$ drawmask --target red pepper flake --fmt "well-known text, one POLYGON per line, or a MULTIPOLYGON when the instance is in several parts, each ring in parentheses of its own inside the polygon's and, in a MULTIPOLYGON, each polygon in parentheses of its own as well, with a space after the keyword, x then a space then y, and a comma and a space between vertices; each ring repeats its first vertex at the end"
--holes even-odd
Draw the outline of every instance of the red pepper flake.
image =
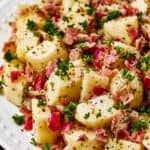
POLYGON ((10 76, 10 78, 12 82, 18 80, 18 79, 21 74, 21 72, 19 71, 11 71, 10 76))
POLYGON ((25 120, 24 126, 24 130, 29 131, 31 131, 33 126, 32 117, 27 117, 25 120))

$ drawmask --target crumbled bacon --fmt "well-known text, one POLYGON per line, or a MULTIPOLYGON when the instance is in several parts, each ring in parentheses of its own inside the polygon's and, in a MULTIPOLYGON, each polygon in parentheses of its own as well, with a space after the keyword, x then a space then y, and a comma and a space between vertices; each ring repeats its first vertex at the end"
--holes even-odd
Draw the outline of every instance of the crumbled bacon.
POLYGON ((104 11, 103 10, 99 10, 96 14, 99 19, 102 19, 102 17, 107 16, 107 13, 104 11))
POLYGON ((16 51, 16 45, 14 41, 7 41, 9 42, 5 42, 3 48, 4 53, 5 52, 9 51, 13 53, 17 52, 16 51))
POLYGON ((60 128, 61 121, 60 123, 61 116, 60 112, 57 110, 49 107, 48 110, 49 115, 47 123, 48 123, 48 127, 53 131, 59 130, 60 128))
POLYGON ((28 66, 26 67, 25 68, 25 75, 27 82, 32 83, 34 78, 34 72, 32 68, 28 66))
POLYGON ((31 131, 33 126, 32 117, 27 117, 25 120, 24 126, 24 130, 29 131, 31 131))
POLYGON ((110 54, 106 55, 106 56, 104 60, 104 65, 109 68, 109 66, 110 68, 112 64, 116 62, 117 58, 114 54, 110 54))
POLYGON ((43 89, 44 83, 43 77, 42 74, 41 74, 37 75, 37 77, 35 79, 34 86, 33 84, 34 90, 40 91, 39 90, 43 89))
POLYGON ((144 79, 144 88, 150 90, 150 77, 146 76, 144 79))
POLYGON ((23 106, 20 108, 20 112, 24 114, 25 117, 31 117, 32 116, 32 112, 25 106, 23 106))
POLYGON ((103 66, 101 70, 101 74, 105 76, 110 77, 112 76, 112 70, 107 68, 103 66))
POLYGON ((4 65, 3 65, 1 66, 0 67, 0 76, 2 76, 4 72, 4 68, 5 70, 4 65))
POLYGON ((12 82, 18 80, 18 79, 21 74, 21 72, 19 71, 11 71, 10 76, 10 78, 12 82))
POLYGON ((105 129, 101 128, 97 129, 96 130, 96 140, 104 143, 107 143, 108 139, 108 135, 105 129))
POLYGON ((63 42, 67 45, 71 45, 75 42, 73 41, 76 41, 78 38, 77 34, 78 36, 78 30, 74 28, 67 28, 65 32, 65 37, 64 35, 63 42))
POLYGON ((139 130, 141 131, 137 131, 133 132, 132 133, 130 137, 130 140, 133 142, 137 143, 141 143, 144 138, 144 135, 143 131, 139 130))
POLYGON ((72 125, 72 122, 64 122, 61 127, 61 133, 63 134, 67 132, 71 129, 72 125))
POLYGON ((102 94, 106 92, 107 90, 104 88, 100 86, 94 86, 92 90, 93 95, 97 95, 97 96, 102 94))
POLYGON ((76 60, 80 58, 81 58, 81 51, 80 53, 79 49, 73 49, 70 51, 69 58, 72 60, 76 60))
POLYGON ((140 50, 141 51, 145 48, 147 44, 147 40, 142 36, 138 38, 137 38, 135 42, 135 45, 136 49, 140 50))
POLYGON ((128 35, 130 36, 133 41, 135 41, 137 39, 138 35, 138 31, 135 27, 131 26, 130 25, 127 29, 128 35))
POLYGON ((88 138, 84 133, 82 136, 81 134, 78 138, 78 141, 84 141, 88 140, 88 138))
POLYGON ((112 4, 114 0, 99 0, 99 3, 103 5, 110 4, 112 4))

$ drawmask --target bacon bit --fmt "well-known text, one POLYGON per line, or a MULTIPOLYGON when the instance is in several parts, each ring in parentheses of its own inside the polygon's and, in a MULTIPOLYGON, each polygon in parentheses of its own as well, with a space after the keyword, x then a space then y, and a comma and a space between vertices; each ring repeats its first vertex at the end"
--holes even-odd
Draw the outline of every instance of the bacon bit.
POLYGON ((125 60, 125 62, 124 63, 127 68, 131 69, 135 67, 137 63, 137 60, 135 59, 128 59, 130 60, 125 60))
POLYGON ((102 67, 101 74, 105 76, 110 77, 112 76, 112 70, 104 67, 102 67))
POLYGON ((135 8, 134 8, 129 4, 128 3, 123 1, 121 5, 121 9, 124 15, 127 16, 132 16, 137 15, 135 14, 139 11, 135 8))
POLYGON ((137 39, 136 39, 135 43, 136 49, 141 50, 141 51, 145 48, 147 44, 147 40, 142 36, 140 37, 137 39))
POLYGON ((88 138, 84 133, 82 136, 81 134, 78 138, 78 141, 84 141, 88 140, 88 138))
POLYGON ((146 76, 144 79, 144 88, 148 90, 150 90, 150 77, 146 76))
POLYGON ((114 41, 120 42, 122 40, 118 37, 116 37, 115 36, 114 41))
POLYGON ((97 95, 102 95, 104 93, 108 91, 100 86, 94 86, 92 90, 92 92, 93 94, 99 96, 97 95))
POLYGON ((52 145, 51 150, 64 150, 58 145, 52 145))
POLYGON ((12 34, 15 33, 16 33, 17 29, 16 22, 9 22, 9 25, 12 29, 12 34))
POLYGON ((140 130, 140 131, 133 132, 130 137, 130 140, 133 142, 137 143, 141 143, 144 138, 144 134, 143 131, 140 130))
POLYGON ((117 137, 122 139, 127 138, 128 138, 128 134, 129 135, 127 130, 128 128, 128 124, 124 119, 125 115, 123 111, 122 111, 114 117, 111 123, 111 130, 113 134, 117 137))
POLYGON ((50 117, 48 119, 48 126, 51 130, 56 131, 60 129, 60 125, 61 121, 60 123, 61 115, 59 111, 55 109, 55 110, 51 108, 48 108, 50 112, 50 117))
POLYGON ((138 36, 138 32, 136 28, 132 26, 131 26, 127 28, 128 35, 132 38, 133 41, 135 41, 138 36))
POLYGON ((63 42, 67 45, 71 45, 75 42, 73 41, 76 41, 78 38, 77 34, 78 36, 78 30, 74 28, 67 28, 65 32, 65 37, 64 35, 63 42))
POLYGON ((20 112, 23 113, 26 118, 31 117, 32 116, 32 112, 25 106, 23 106, 20 108, 20 112))
POLYGON ((31 131, 33 126, 32 119, 32 117, 28 117, 25 119, 24 130, 29 131, 31 131))
POLYGON ((4 65, 3 65, 1 66, 0 67, 0 76, 2 76, 4 72, 4 68, 5 70, 4 65))
POLYGON ((73 49, 70 51, 69 58, 72 60, 76 60, 80 58, 81 58, 81 52, 77 49, 73 49))
POLYGON ((96 48, 96 49, 93 55, 94 61, 94 66, 99 69, 102 67, 102 64, 100 63, 104 57, 103 54, 104 48, 96 48))
POLYGON ((34 90, 35 90, 39 91, 43 88, 44 84, 43 78, 41 74, 39 74, 36 78, 34 84, 33 88, 34 86, 34 90))
POLYGON ((101 128, 97 129, 96 130, 96 140, 104 143, 107 143, 108 139, 108 134, 107 134, 105 129, 101 128))
POLYGON ((16 51, 16 45, 14 41, 7 41, 9 42, 5 42, 3 48, 4 53, 5 52, 10 51, 11 53, 15 53, 16 51))
POLYGON ((51 62, 53 63, 50 63, 47 65, 45 74, 48 79, 56 67, 57 65, 57 59, 56 59, 51 62))
POLYGON ((107 4, 111 4, 115 1, 113 0, 99 0, 99 3, 103 5, 107 4))
POLYGON ((64 122, 61 127, 61 134, 63 134, 69 131, 72 127, 72 123, 70 122, 64 122))
POLYGON ((34 76, 34 72, 32 68, 28 66, 25 68, 25 75, 27 82, 31 83, 32 81, 33 83, 34 76))
POLYGON ((102 17, 107 16, 107 13, 105 11, 101 10, 99 10, 96 15, 98 15, 96 16, 100 19, 102 19, 102 17))
POLYGON ((114 63, 115 63, 117 59, 115 55, 111 54, 109 54, 105 57, 104 61, 104 65, 107 67, 109 67, 114 63))
POLYGON ((12 82, 18 80, 18 79, 21 74, 21 72, 19 71, 11 71, 10 76, 10 78, 12 82))

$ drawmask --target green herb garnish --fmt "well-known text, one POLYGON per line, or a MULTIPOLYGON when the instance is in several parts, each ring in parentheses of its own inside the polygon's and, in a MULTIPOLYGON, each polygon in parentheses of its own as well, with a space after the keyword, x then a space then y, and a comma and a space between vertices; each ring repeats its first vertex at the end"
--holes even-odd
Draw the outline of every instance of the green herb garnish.
POLYGON ((131 130, 132 132, 142 130, 142 129, 146 129, 147 127, 148 126, 146 121, 144 120, 140 121, 138 121, 134 122, 131 126, 131 130))
POLYGON ((66 119, 66 120, 73 121, 74 119, 74 110, 76 109, 77 103, 75 102, 70 102, 70 104, 66 107, 65 107, 64 111, 64 115, 66 119))
POLYGON ((121 73, 122 78, 127 79, 130 81, 132 81, 135 77, 134 76, 130 74, 129 70, 125 69, 123 69, 122 68, 121 73))
POLYGON ((56 75, 61 77, 63 80, 65 76, 66 77, 69 78, 68 72, 70 67, 71 69, 73 66, 73 65, 70 61, 66 60, 63 61, 63 60, 58 59, 57 66, 56 75))
POLYGON ((34 138, 31 138, 30 144, 35 145, 37 145, 37 143, 34 138))
POLYGON ((39 98, 37 106, 39 107, 47 105, 46 104, 46 100, 40 99, 39 98))
POLYGON ((50 150, 50 144, 45 144, 43 145, 42 146, 42 150, 50 150))
POLYGON ((84 119, 88 119, 90 117, 90 113, 89 112, 84 115, 84 119))
POLYGON ((87 14, 90 16, 94 14, 95 10, 94 8, 90 7, 87 9, 87 14))
POLYGON ((141 20, 143 13, 142 12, 138 12, 136 15, 139 21, 141 20))
POLYGON ((111 46, 114 44, 114 41, 110 40, 102 40, 101 43, 106 45, 111 46))
POLYGON ((81 49, 87 47, 87 45, 85 41, 81 41, 81 42, 75 45, 75 47, 81 49))
POLYGON ((88 24, 86 20, 82 23, 81 24, 82 28, 85 30, 89 29, 88 28, 88 24))
POLYGON ((83 61, 87 63, 92 62, 93 58, 93 55, 89 54, 84 54, 82 58, 83 61))
POLYGON ((0 80, 0 90, 2 90, 5 84, 3 80, 0 80))
POLYGON ((31 31, 35 30, 37 28, 37 24, 32 20, 28 20, 27 25, 27 29, 31 31))
POLYGON ((102 117, 101 116, 101 112, 100 111, 96 114, 96 118, 102 117))
POLYGON ((20 125, 24 124, 24 116, 16 114, 12 116, 12 118, 17 125, 20 125))
POLYGON ((9 62, 17 57, 15 56, 9 51, 7 51, 4 55, 4 59, 8 62, 9 62))
POLYGON ((112 11, 108 12, 107 21, 112 20, 122 15, 120 11, 114 10, 116 11, 112 11))

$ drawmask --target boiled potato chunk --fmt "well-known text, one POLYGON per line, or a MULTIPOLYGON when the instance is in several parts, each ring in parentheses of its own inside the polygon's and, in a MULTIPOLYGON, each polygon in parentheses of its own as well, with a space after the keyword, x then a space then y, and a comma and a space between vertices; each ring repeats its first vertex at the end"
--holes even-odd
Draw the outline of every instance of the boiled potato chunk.
POLYGON ((144 29, 148 35, 148 36, 150 40, 150 24, 149 23, 145 23, 143 26, 144 29))
POLYGON ((75 0, 68 0, 70 1, 66 0, 63 0, 63 5, 64 13, 68 13, 70 8, 72 8, 73 4, 74 4, 75 0))
POLYGON ((81 99, 81 101, 88 100, 92 95, 92 90, 95 86, 99 86, 103 88, 107 89, 109 85, 109 78, 105 76, 100 75, 96 72, 92 71, 89 72, 84 74, 83 80, 82 83, 81 99))
POLYGON ((103 150, 144 150, 144 149, 143 145, 139 144, 124 140, 111 139, 110 138, 108 142, 105 146, 105 149, 103 150))
POLYGON ((102 144, 100 142, 96 141, 96 133, 93 131, 85 129, 84 130, 82 129, 72 129, 72 130, 64 134, 64 138, 66 142, 67 146, 65 149, 68 150, 75 150, 73 149, 78 150, 99 150, 102 144), (80 141, 79 139, 83 136, 87 137, 86 138, 86 140, 84 141, 80 141))
POLYGON ((86 103, 81 103, 77 106, 76 111, 75 117, 77 121, 78 121, 82 124, 86 126, 91 128, 95 128, 104 127, 109 125, 112 119, 118 112, 114 107, 113 109, 114 103, 113 99, 111 99, 110 95, 103 95, 96 98, 90 100, 86 103))
POLYGON ((12 71, 19 71, 19 72, 23 71, 23 64, 20 62, 16 60, 6 64, 5 68, 4 77, 5 86, 4 87, 4 93, 7 99, 11 102, 17 106, 20 106, 22 104, 23 100, 23 92, 24 94, 23 90, 26 84, 26 80, 25 79, 21 74, 18 79, 14 81, 11 81, 11 77, 10 76, 12 71))
POLYGON ((36 6, 32 6, 30 7, 26 5, 20 5, 19 9, 18 10, 19 12, 16 18, 16 26, 17 30, 16 35, 16 39, 17 51, 16 51, 18 58, 24 61, 24 59, 26 52, 34 47, 38 44, 39 38, 34 36, 32 31, 28 30, 27 27, 28 20, 34 21, 39 27, 41 27, 44 21, 44 19, 38 15, 37 11, 37 7, 36 6))
POLYGON ((140 11, 138 12, 146 13, 148 9, 148 3, 147 5, 146 0, 134 0, 131 4, 131 6, 138 9, 140 11))
POLYGON ((53 60, 55 58, 64 58, 68 55, 67 54, 66 50, 56 46, 59 46, 57 45, 53 42, 49 41, 45 41, 39 45, 31 50, 27 53, 25 58, 26 58, 27 63, 28 63, 32 66, 35 71, 39 72, 45 69, 49 61, 53 60))
POLYGON ((81 82, 82 75, 81 70, 82 69, 73 67, 69 70, 70 78, 64 78, 64 79, 59 76, 57 76, 55 72, 53 72, 46 84, 47 85, 47 89, 46 94, 47 100, 49 105, 61 104, 65 104, 72 100, 78 100, 80 96, 81 86, 81 82))
POLYGON ((128 74, 130 74, 133 78, 133 80, 131 81, 126 78, 124 78, 122 77, 122 73, 121 71, 117 71, 119 72, 112 78, 110 86, 110 91, 114 98, 118 98, 119 95, 117 94, 120 93, 123 97, 122 93, 123 94, 127 96, 127 94, 129 95, 128 99, 124 98, 127 99, 124 101, 128 101, 129 99, 129 107, 132 108, 136 108, 140 106, 142 102, 143 98, 143 90, 142 83, 138 77, 136 73, 129 71, 128 70, 128 74))
POLYGON ((104 24, 104 32, 106 36, 111 36, 113 38, 117 38, 115 37, 119 38, 127 44, 131 44, 133 41, 133 40, 129 35, 127 31, 128 27, 131 26, 135 28, 137 31, 138 29, 138 20, 136 16, 131 16, 133 17, 127 17, 116 20, 113 20, 108 22, 104 24), (114 32, 115 31, 117 32, 114 32))
POLYGON ((45 112, 43 107, 42 106, 38 107, 38 99, 32 99, 32 110, 34 123, 33 125, 34 133, 35 141, 39 144, 43 144, 47 143, 54 144, 58 136, 58 132, 56 130, 55 132, 49 129, 46 122, 47 117, 46 116, 46 112, 45 112))

